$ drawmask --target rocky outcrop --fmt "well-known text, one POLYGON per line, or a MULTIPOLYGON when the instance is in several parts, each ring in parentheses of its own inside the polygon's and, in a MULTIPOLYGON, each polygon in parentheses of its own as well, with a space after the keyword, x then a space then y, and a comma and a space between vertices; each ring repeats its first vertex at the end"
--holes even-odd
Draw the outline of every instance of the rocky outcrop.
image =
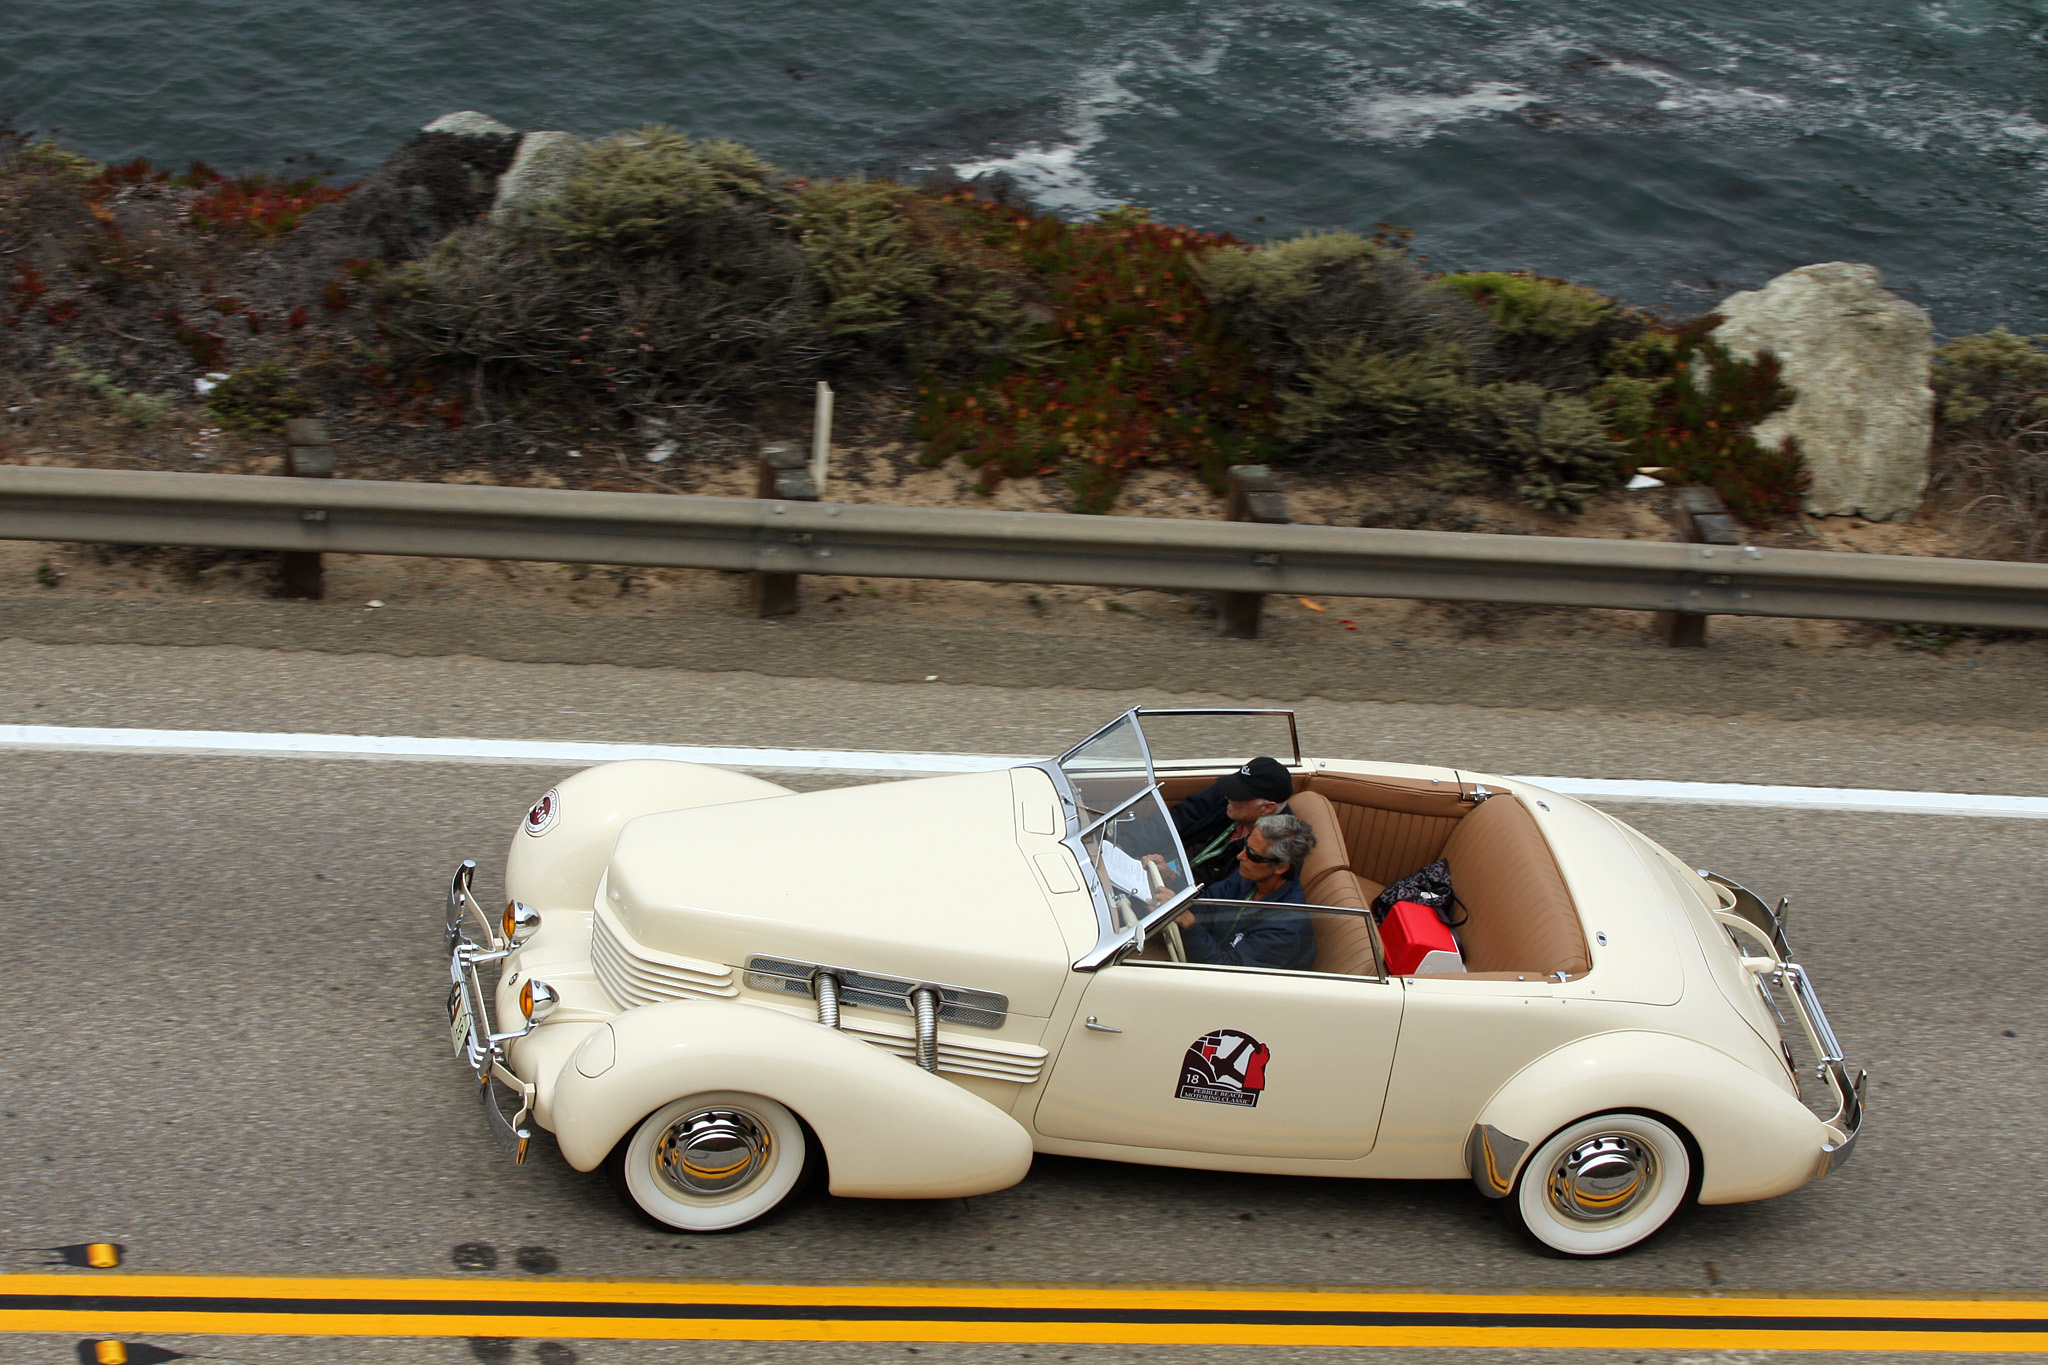
POLYGON ((1713 337, 1744 358, 1767 349, 1780 359, 1784 380, 1798 392, 1793 406, 1756 427, 1757 440, 1772 446, 1794 436, 1813 479, 1803 505, 1815 515, 1860 515, 1877 521, 1909 517, 1917 508, 1927 482, 1934 397, 1929 381, 1933 345, 1931 322, 1925 311, 1886 290, 1880 272, 1868 265, 1834 262, 1801 267, 1771 280, 1763 289, 1733 294, 1715 310, 1725 318, 1713 337))
POLYGON ((561 195, 585 154, 589 145, 571 133, 556 131, 530 131, 522 136, 512 163, 499 180, 489 219, 494 225, 502 226, 561 195))
POLYGON ((457 227, 474 221, 491 208, 501 176, 512 163, 521 140, 514 130, 477 111, 464 111, 436 118, 362 183, 346 204, 346 227, 370 239, 377 253, 389 260, 405 260, 457 227))

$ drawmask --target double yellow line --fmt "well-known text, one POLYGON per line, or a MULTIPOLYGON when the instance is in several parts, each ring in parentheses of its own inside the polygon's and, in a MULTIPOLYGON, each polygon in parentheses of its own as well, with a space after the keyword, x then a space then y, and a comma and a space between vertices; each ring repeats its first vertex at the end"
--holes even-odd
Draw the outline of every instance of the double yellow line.
POLYGON ((1215 1289, 883 1285, 829 1286, 704 1283, 254 1278, 67 1274, 0 1276, 0 1331, 115 1336, 152 1334, 441 1337, 515 1337, 838 1342, 1114 1344, 1950 1351, 2048 1355, 2048 1301, 1828 1299, 1215 1289))

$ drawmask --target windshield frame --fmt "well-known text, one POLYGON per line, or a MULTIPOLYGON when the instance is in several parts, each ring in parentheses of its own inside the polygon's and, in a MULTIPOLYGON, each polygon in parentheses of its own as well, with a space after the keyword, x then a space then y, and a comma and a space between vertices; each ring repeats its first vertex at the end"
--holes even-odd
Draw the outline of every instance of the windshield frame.
POLYGON ((1141 949, 1153 932, 1200 896, 1206 885, 1191 879, 1163 904, 1120 924, 1109 893, 1087 847, 1086 839, 1149 797, 1157 801, 1179 867, 1192 869, 1167 805, 1142 722, 1145 715, 1285 715, 1293 748, 1290 772, 1303 769, 1294 711, 1277 708, 1131 708, 1101 726, 1057 757, 1028 765, 1047 772, 1062 803, 1065 832, 1061 840, 1073 855, 1094 905, 1098 930, 1096 945, 1072 963, 1074 971, 1095 971, 1141 949), (1131 775, 1138 788, 1107 811, 1085 807, 1063 764, 1126 722, 1138 737, 1138 758, 1143 770, 1131 775))

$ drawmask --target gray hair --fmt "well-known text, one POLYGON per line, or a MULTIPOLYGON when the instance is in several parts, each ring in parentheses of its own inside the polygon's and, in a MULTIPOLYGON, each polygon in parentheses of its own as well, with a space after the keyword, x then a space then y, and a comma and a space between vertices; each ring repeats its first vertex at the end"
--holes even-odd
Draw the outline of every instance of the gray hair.
POLYGON ((1293 874, 1299 875, 1303 861, 1316 844, 1316 836, 1309 825, 1297 817, 1285 812, 1259 818, 1252 827, 1267 839, 1269 855, 1283 859, 1293 874))

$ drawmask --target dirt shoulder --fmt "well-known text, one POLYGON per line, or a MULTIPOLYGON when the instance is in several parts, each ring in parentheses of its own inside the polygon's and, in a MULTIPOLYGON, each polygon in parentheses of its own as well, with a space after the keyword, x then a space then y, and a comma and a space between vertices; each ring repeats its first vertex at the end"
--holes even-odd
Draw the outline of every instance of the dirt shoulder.
MULTIPOLYGON (((806 577, 800 616, 766 623, 750 617, 743 575, 707 571, 328 555, 326 603, 277 601, 273 554, 0 541, 0 634, 45 643, 245 644, 261 648, 726 670, 892 682, 938 678, 1014 687, 1197 688, 1238 696, 1462 702, 1488 706, 1804 717, 1857 716, 2000 725, 2048 713, 2048 639, 1800 620, 1716 617, 1707 651, 1672 651, 1653 638, 1646 613, 1374 599, 1270 597, 1262 640, 1219 640, 1209 595, 1045 585, 806 577)), ((1492 498, 1438 495, 1406 479, 1360 479, 1281 470, 1295 519, 1307 523, 1655 540, 1669 538, 1664 491, 1604 494, 1576 517, 1544 513, 1492 498)), ((1066 492, 1055 480, 1008 480, 986 495, 961 465, 923 466, 908 442, 871 440, 836 453, 828 497, 841 502, 1062 511, 1066 492)), ((752 492, 752 466, 740 461, 666 469, 627 444, 594 442, 561 455, 562 484, 738 496, 752 492)), ((1757 538, 1763 543, 1870 553, 1956 554, 1956 538, 1932 517, 1903 525, 1803 518, 1757 538)), ((142 460, 132 441, 82 416, 37 421, 37 446, 0 425, 21 462, 130 468, 142 460)), ((1219 519, 1223 500, 1188 474, 1153 469, 1132 478, 1113 515, 1219 519)), ((199 468, 266 474, 282 467, 278 442, 179 430, 153 433, 206 452, 199 468)), ((343 433, 338 463, 350 475, 381 472, 343 433)), ((488 465, 449 471, 459 482, 506 482, 488 465)))

